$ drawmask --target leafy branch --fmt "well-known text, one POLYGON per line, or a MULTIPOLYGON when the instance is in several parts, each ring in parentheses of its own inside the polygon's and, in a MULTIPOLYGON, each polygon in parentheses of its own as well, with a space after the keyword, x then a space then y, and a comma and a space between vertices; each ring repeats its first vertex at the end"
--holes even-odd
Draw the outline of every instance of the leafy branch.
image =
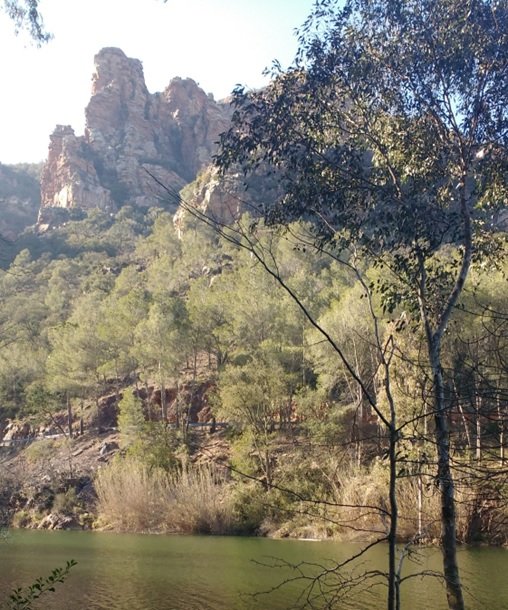
POLYGON ((45 578, 41 577, 36 579, 34 583, 24 588, 20 587, 13 590, 9 596, 8 607, 9 610, 31 610, 33 602, 48 593, 54 593, 56 590, 56 585, 65 581, 69 575, 70 571, 78 562, 72 559, 66 562, 66 566, 62 568, 55 568, 50 575, 45 578))

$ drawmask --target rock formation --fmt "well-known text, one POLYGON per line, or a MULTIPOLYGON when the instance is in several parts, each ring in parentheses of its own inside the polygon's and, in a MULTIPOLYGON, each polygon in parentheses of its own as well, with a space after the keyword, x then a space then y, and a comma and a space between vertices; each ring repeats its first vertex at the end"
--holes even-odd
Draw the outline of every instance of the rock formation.
POLYGON ((113 200, 110 190, 102 186, 94 162, 92 151, 83 137, 76 137, 73 129, 69 126, 58 125, 50 137, 49 155, 41 176, 41 207, 54 207, 67 208, 78 207, 86 209, 97 207, 105 210, 114 208, 113 200))
MULTIPOLYGON (((71 126, 58 126, 50 138, 48 158, 41 175, 41 211, 38 222, 43 223, 49 208, 55 207, 114 210, 126 203, 146 207, 156 205, 161 199, 170 200, 170 193, 176 192, 195 178, 200 169, 209 163, 220 133, 229 125, 229 106, 215 102, 191 79, 174 78, 162 93, 151 94, 146 88, 141 61, 127 57, 119 48, 104 48, 95 56, 95 72, 92 78, 92 95, 86 110, 86 125, 84 136, 76 136, 71 126)), ((176 209, 176 197, 172 203, 176 209)))
POLYGON ((265 212, 265 206, 280 196, 280 185, 278 179, 273 173, 269 175, 260 168, 250 176, 246 177, 242 174, 231 171, 223 175, 212 165, 208 165, 196 179, 182 190, 181 195, 186 204, 178 209, 174 217, 175 226, 179 235, 183 234, 186 223, 190 216, 187 208, 194 208, 197 212, 220 224, 231 224, 245 212, 254 217, 263 216, 265 212))

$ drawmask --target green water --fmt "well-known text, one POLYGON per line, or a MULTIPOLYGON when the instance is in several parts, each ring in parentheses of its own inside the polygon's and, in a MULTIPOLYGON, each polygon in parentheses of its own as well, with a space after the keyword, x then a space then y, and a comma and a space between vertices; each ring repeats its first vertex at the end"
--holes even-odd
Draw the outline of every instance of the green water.
MULTIPOLYGON (((240 538, 122 535, 82 532, 57 532, 15 531, 0 546, 0 582, 1 600, 5 600, 12 587, 28 584, 38 576, 48 574, 53 567, 63 565, 67 559, 75 559, 78 563, 64 585, 60 585, 57 594, 47 597, 39 607, 50 610, 281 610, 293 607, 302 589, 302 582, 289 584, 266 595, 256 596, 251 595, 274 587, 295 574, 286 568, 277 568, 272 565, 283 561, 323 564, 328 559, 339 561, 359 550, 358 546, 338 543, 240 538)), ((460 550, 460 560, 463 576, 467 584, 467 606, 469 610, 508 610, 508 550, 489 548, 460 550)), ((434 578, 408 580, 403 589, 403 607, 408 610, 446 610, 443 586, 434 578)), ((374 610, 385 607, 383 588, 377 587, 369 591, 350 593, 333 607, 340 609, 374 610)), ((419 556, 420 565, 408 566, 410 571, 440 569, 440 553, 434 549, 427 549, 419 556)), ((386 547, 377 547, 361 565, 357 565, 357 574, 372 568, 385 570, 386 547)))

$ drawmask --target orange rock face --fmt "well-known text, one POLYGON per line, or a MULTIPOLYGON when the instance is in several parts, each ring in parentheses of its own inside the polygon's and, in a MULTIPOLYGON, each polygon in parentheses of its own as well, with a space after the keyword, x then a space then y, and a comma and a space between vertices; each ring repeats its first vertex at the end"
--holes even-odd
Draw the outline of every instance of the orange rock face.
POLYGON ((176 192, 195 178, 199 170, 210 162, 219 135, 229 124, 229 107, 216 102, 190 79, 174 78, 164 92, 152 94, 146 88, 141 61, 127 57, 119 48, 105 48, 95 56, 95 71, 92 78, 92 95, 86 110, 86 124, 84 136, 76 136, 70 126, 58 126, 50 137, 48 156, 41 178, 41 216, 46 208, 54 207, 114 210, 126 203, 146 207, 156 204, 162 198, 167 200, 171 198, 169 192, 176 192))

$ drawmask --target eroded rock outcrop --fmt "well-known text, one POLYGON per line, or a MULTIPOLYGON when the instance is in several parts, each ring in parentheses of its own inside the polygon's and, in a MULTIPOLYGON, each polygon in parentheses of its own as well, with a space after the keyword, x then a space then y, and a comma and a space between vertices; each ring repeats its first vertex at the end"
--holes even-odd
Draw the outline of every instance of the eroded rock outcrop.
POLYGON ((266 206, 271 204, 280 194, 280 185, 276 176, 263 173, 262 169, 247 177, 232 171, 222 175, 216 167, 209 165, 198 176, 196 180, 189 184, 182 190, 181 195, 186 205, 179 208, 174 217, 175 226, 179 235, 183 235, 186 223, 191 216, 189 208, 196 210, 197 214, 206 216, 213 222, 220 224, 233 224, 245 211, 254 217, 263 216, 266 212, 266 206))
POLYGON ((58 207, 65 208, 78 207, 86 209, 97 207, 105 210, 112 209, 114 205, 110 191, 102 186, 94 164, 92 151, 83 138, 76 136, 72 127, 58 125, 50 137, 49 154, 41 176, 42 207, 58 207))
POLYGON ((87 208, 98 207, 105 210, 113 210, 126 203, 147 207, 172 198, 169 193, 177 192, 186 184, 194 180, 197 174, 210 160, 220 133, 229 125, 230 110, 226 104, 217 103, 191 79, 174 78, 163 92, 152 94, 146 88, 141 61, 127 57, 119 48, 105 48, 96 55, 91 98, 86 110, 86 124, 84 136, 76 136, 70 126, 58 126, 51 136, 48 157, 41 179, 41 223, 48 207, 87 208))

